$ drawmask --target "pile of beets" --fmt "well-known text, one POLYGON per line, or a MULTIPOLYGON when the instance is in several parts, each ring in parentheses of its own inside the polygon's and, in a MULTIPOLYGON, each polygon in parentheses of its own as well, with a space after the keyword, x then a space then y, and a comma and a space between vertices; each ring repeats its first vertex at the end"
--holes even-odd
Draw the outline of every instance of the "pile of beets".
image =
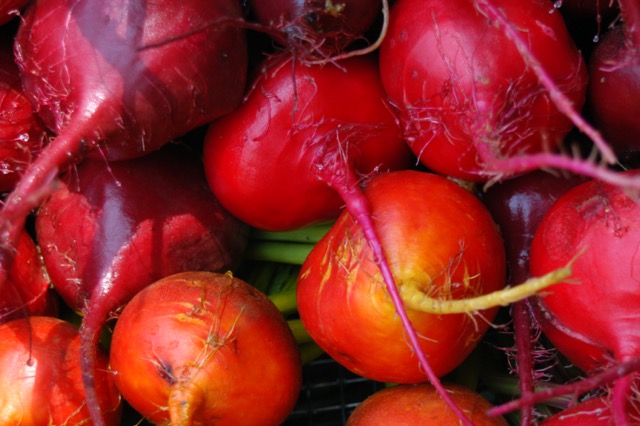
POLYGON ((1 424, 40 425, 279 425, 287 421, 302 394, 305 364, 324 355, 358 376, 389 385, 359 404, 346 421, 348 425, 426 424, 441 425, 631 425, 640 423, 640 117, 640 3, 636 0, 381 0, 214 0, 14 0, 0 3, 0 400, 1 424))

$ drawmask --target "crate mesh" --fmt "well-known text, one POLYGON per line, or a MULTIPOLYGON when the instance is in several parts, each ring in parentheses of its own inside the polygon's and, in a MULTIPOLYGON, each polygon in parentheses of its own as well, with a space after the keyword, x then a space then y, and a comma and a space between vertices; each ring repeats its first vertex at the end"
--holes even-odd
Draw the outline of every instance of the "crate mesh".
POLYGON ((358 404, 375 392, 384 388, 384 384, 366 379, 352 373, 327 356, 323 356, 307 364, 303 370, 303 387, 297 405, 283 426, 337 426, 344 425, 348 417, 358 404))

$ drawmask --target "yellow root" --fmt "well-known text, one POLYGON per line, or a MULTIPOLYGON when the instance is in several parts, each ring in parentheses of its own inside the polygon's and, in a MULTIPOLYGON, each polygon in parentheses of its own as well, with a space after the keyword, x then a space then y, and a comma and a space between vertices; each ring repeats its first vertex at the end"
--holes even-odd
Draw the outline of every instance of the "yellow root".
POLYGON ((540 277, 531 278, 521 284, 476 297, 464 299, 454 299, 446 300, 430 297, 414 283, 404 283, 399 286, 399 292, 407 308, 431 314, 453 314, 470 313, 482 310, 508 305, 534 295, 548 287, 566 280, 572 273, 570 264, 540 277))

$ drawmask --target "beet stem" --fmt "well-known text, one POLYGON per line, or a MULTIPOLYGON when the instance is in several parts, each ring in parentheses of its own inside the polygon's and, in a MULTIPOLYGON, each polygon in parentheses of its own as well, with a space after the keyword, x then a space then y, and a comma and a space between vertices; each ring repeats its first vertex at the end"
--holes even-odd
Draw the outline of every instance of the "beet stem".
POLYGON ((500 416, 528 405, 532 405, 544 402, 558 396, 572 394, 579 395, 603 385, 613 382, 636 371, 640 370, 640 357, 636 357, 631 359, 617 364, 598 374, 591 375, 580 381, 554 387, 531 393, 524 394, 519 398, 503 404, 491 408, 487 413, 492 416, 500 416))
MULTIPOLYGON (((106 321, 107 315, 94 309, 90 308, 83 318, 80 328, 80 361, 83 383, 87 405, 94 426, 106 426, 95 382, 95 375, 97 363, 97 356, 99 336, 103 325, 106 321)), ((98 301, 104 305, 106 301, 98 301)), ((89 303, 95 303, 92 299, 89 303)))
POLYGON ((73 161, 82 150, 82 141, 76 129, 69 126, 69 130, 62 133, 44 149, 36 159, 29 165, 24 174, 14 189, 8 196, 0 212, 0 284, 5 282, 14 259, 18 240, 28 216, 54 189, 54 183, 62 168, 73 161))
MULTIPOLYGON (((525 395, 535 391, 535 383, 533 371, 534 365, 532 355, 532 334, 531 332, 532 324, 526 300, 515 302, 511 308, 511 316, 513 321, 515 345, 516 345, 516 366, 519 383, 520 394, 525 395)), ((524 405, 521 409, 521 426, 529 426, 533 418, 533 405, 524 405)))
POLYGON ((613 391, 611 406, 612 415, 616 425, 623 426, 627 426, 629 425, 626 413, 626 408, 631 391, 631 376, 627 375, 616 380, 613 387, 613 391))
POLYGON ((484 143, 478 143, 477 147, 478 151, 486 165, 485 173, 498 175, 524 173, 538 169, 553 168, 565 170, 582 176, 594 178, 613 185, 629 189, 640 190, 640 177, 621 173, 597 164, 590 160, 585 160, 565 155, 545 152, 505 158, 495 157, 484 143))
POLYGON ((333 225, 334 221, 310 226, 304 228, 287 231, 270 231, 253 228, 251 230, 250 239, 254 242, 266 240, 267 241, 276 241, 298 243, 303 243, 314 244, 320 241, 333 225))
POLYGON ((419 311, 436 314, 457 314, 474 312, 493 308, 499 306, 506 306, 531 296, 552 285, 563 281, 571 275, 571 266, 567 266, 553 271, 541 277, 533 277, 518 285, 471 298, 459 299, 441 299, 429 297, 419 288, 417 283, 404 283, 400 291, 402 299, 409 308, 419 311))

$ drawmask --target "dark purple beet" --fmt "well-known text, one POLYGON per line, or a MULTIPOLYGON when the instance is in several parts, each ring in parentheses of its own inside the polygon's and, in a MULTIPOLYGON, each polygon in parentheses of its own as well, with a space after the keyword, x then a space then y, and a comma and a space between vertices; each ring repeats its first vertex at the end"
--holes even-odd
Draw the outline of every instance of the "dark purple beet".
POLYGON ((249 0, 250 7, 254 17, 259 23, 268 27, 276 41, 287 47, 295 49, 306 48, 310 52, 316 50, 330 54, 341 50, 357 39, 362 37, 372 25, 382 9, 382 2, 378 0, 339 0, 335 1, 315 0, 249 0))
POLYGON ((592 54, 589 62, 590 82, 588 88, 590 111, 597 126, 614 149, 623 162, 630 162, 637 166, 640 156, 640 121, 637 116, 637 107, 640 103, 640 50, 634 50, 623 26, 617 26, 606 32, 592 54))
POLYGON ((20 22, 14 48, 25 92, 47 125, 58 135, 28 168, 0 211, 0 281, 4 281, 24 220, 52 189, 56 178, 68 165, 79 162, 87 155, 114 160, 139 157, 157 149, 172 139, 233 110, 241 101, 245 87, 248 55, 245 35, 236 22, 242 18, 241 4, 235 0, 134 1, 112 0, 49 0, 31 2, 20 22))
POLYGON ((492 185, 486 191, 483 198, 500 228, 503 235, 510 269, 510 281, 514 284, 518 284, 530 278, 529 271, 529 249, 536 230, 546 212, 557 199, 565 192, 574 186, 587 180, 585 177, 571 175, 553 174, 542 171, 535 171, 506 181, 492 185))
MULTIPOLYGON (((491 186, 484 195, 484 201, 500 228, 503 235, 510 275, 510 283, 519 284, 530 278, 529 267, 529 250, 536 230, 547 211, 559 197, 569 189, 586 180, 586 178, 575 176, 566 177, 539 171, 535 171, 491 186)), ((534 360, 532 354, 534 348, 533 327, 528 300, 515 302, 511 307, 511 315, 513 323, 517 362, 516 362, 521 394, 534 391, 536 378, 534 360)), ((527 407, 522 410, 522 425, 530 424, 533 417, 532 407, 527 407)))
POLYGON ((87 159, 74 172, 67 175, 61 185, 40 208, 36 220, 37 235, 52 282, 69 306, 83 314, 81 329, 83 374, 87 398, 95 424, 100 424, 101 416, 97 409, 94 385, 95 351, 99 332, 108 319, 140 290, 158 279, 174 273, 200 270, 224 272, 234 268, 239 261, 247 242, 248 228, 222 208, 209 189, 199 157, 176 146, 169 146, 142 158, 109 163, 99 159, 87 159))

